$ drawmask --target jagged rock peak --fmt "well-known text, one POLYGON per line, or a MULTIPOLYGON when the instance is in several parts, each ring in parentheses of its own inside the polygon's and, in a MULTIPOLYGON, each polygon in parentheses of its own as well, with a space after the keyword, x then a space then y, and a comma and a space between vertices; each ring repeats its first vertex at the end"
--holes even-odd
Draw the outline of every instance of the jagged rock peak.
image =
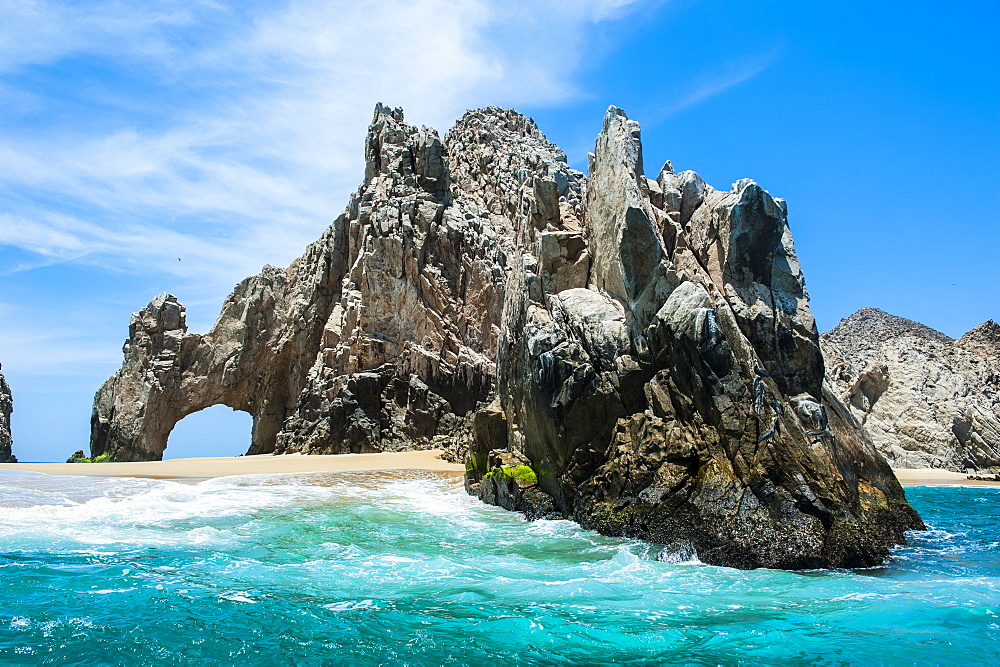
POLYGON ((990 319, 966 333, 955 343, 959 346, 986 356, 1000 356, 1000 326, 994 320, 990 319))
POLYGON ((376 104, 372 124, 374 126, 378 122, 379 116, 388 116, 398 123, 404 123, 404 110, 400 107, 391 108, 380 102, 376 104))
POLYGON ((499 129, 523 137, 529 137, 541 140, 554 149, 559 149, 547 141, 532 118, 527 117, 513 109, 494 106, 490 106, 468 111, 458 120, 450 131, 460 132, 467 127, 475 127, 486 131, 499 129))
POLYGON ((825 334, 834 339, 856 337, 865 344, 880 343, 892 338, 907 335, 942 342, 952 342, 952 338, 923 324, 887 313, 877 308, 862 308, 840 322, 836 328, 825 334))
POLYGON ((17 459, 12 453, 12 440, 10 420, 13 409, 13 404, 11 390, 2 373, 0 373, 0 462, 5 462, 16 463, 17 459))
POLYGON ((820 337, 826 361, 828 382, 870 434, 877 448, 894 466, 904 468, 942 467, 957 471, 968 469, 997 469, 1000 465, 1000 328, 991 320, 970 331, 957 341, 927 326, 868 307, 841 321, 836 328, 820 337))
POLYGON ((134 337, 140 330, 150 334, 163 334, 174 331, 179 331, 182 335, 187 332, 186 315, 186 308, 179 303, 175 295, 164 293, 153 298, 150 303, 139 311, 133 314, 130 322, 129 333, 130 337, 134 337))
POLYGON ((467 112, 445 136, 404 123, 402 111, 378 105, 365 144, 366 176, 343 214, 287 270, 269 267, 235 287, 213 328, 204 337, 185 332, 181 304, 165 296, 136 314, 121 369, 101 387, 94 402, 92 455, 110 452, 117 459, 161 457, 171 428, 182 416, 218 403, 249 412, 255 418, 250 453, 341 453, 444 447, 468 463, 467 488, 485 500, 545 517, 564 516, 607 534, 632 536, 696 551, 705 562, 748 568, 878 565, 907 530, 922 526, 888 467, 841 403, 824 388, 818 336, 782 203, 748 179, 729 192, 715 191, 690 170, 676 175, 668 164, 655 181, 643 175, 639 126, 616 107, 609 110, 591 162, 590 178, 568 167, 565 156, 521 113, 494 107, 467 112))
POLYGON ((385 195, 398 195, 415 187, 430 194, 439 199, 446 199, 450 194, 450 180, 443 153, 443 145, 435 130, 424 127, 418 129, 405 123, 402 108, 391 109, 379 103, 376 108, 365 143, 366 168, 365 173, 365 184, 372 183, 376 178, 389 176, 385 184, 392 187, 385 195))
POLYGON ((516 253, 519 246, 541 243, 546 246, 551 261, 560 265, 568 263, 580 269, 589 264, 575 256, 583 249, 576 241, 582 239, 582 224, 586 176, 568 166, 565 153, 546 139, 532 120, 513 110, 496 107, 488 107, 467 112, 445 136, 447 157, 455 189, 466 203, 488 215, 502 245, 508 240, 515 245, 504 245, 505 252, 516 253), (561 232, 562 236, 547 236, 545 232, 561 232))

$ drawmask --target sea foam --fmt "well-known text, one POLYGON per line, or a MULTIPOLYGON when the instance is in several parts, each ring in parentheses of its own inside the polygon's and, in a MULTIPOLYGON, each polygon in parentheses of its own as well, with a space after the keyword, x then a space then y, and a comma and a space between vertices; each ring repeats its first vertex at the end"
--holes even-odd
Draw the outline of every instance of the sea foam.
POLYGON ((0 471, 0 662, 38 661, 118 663, 268 662, 276 654, 293 663, 351 662, 360 663, 637 662, 796 662, 984 662, 1000 649, 1000 557, 997 553, 1000 495, 995 489, 907 489, 908 496, 934 530, 913 534, 888 566, 874 570, 791 572, 705 567, 682 550, 596 534, 566 520, 535 522, 468 497, 457 479, 432 473, 311 474, 225 478, 192 482, 51 476, 0 471))

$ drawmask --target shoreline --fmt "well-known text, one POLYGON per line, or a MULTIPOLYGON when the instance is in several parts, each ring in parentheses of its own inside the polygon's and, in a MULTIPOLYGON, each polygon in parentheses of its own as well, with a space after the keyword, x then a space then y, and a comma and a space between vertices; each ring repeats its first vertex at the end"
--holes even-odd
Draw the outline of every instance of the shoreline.
POLYGON ((968 479, 966 474, 947 470, 931 468, 913 469, 892 469, 898 480, 903 487, 918 486, 953 486, 1000 487, 1000 482, 968 479))
MULTIPOLYGON (((49 474, 130 477, 160 479, 202 479, 239 475, 326 472, 392 471, 415 470, 463 474, 466 467, 439 459, 442 450, 421 450, 416 451, 357 454, 317 455, 288 454, 284 455, 267 454, 233 457, 207 457, 172 459, 163 461, 90 463, 0 463, 0 470, 16 470, 49 474)), ((902 486, 969 486, 1000 487, 1000 482, 985 481, 968 479, 966 474, 942 469, 902 469, 892 469, 902 486)))
POLYGON ((173 459, 163 461, 84 463, 20 463, 0 464, 0 470, 13 470, 59 475, 77 475, 131 477, 159 479, 201 479, 239 475, 326 472, 393 471, 414 470, 464 474, 464 465, 447 462, 440 458, 441 450, 421 450, 417 451, 358 454, 318 455, 289 454, 285 455, 268 454, 234 457, 212 457, 173 459))

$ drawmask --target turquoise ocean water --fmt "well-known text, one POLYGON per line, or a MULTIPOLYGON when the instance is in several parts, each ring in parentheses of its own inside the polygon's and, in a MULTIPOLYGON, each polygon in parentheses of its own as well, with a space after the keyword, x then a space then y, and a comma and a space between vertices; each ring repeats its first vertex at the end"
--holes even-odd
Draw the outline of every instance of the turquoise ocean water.
POLYGON ((660 562, 658 546, 598 535, 567 521, 524 522, 515 514, 482 504, 465 494, 458 479, 431 473, 304 475, 228 478, 195 482, 55 476, 0 470, 0 664, 330 664, 682 663, 691 664, 985 664, 1000 660, 1000 489, 912 487, 906 494, 933 530, 914 534, 888 566, 860 571, 742 571, 687 562, 660 562))

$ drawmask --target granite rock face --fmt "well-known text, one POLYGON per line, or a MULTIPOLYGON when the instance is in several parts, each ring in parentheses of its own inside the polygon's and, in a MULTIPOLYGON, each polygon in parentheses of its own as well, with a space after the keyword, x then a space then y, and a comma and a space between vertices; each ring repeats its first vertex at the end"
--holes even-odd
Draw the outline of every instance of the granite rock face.
POLYGON ((855 417, 865 425, 878 450, 897 468, 937 467, 964 472, 967 468, 1000 470, 1000 327, 991 319, 956 340, 923 325, 867 307, 844 319, 831 331, 820 337, 827 363, 827 380, 855 417))
POLYGON ((0 463, 16 463, 17 459, 12 453, 12 440, 10 424, 10 418, 13 411, 13 404, 11 390, 1 372, 0 374, 0 463))
POLYGON ((366 180, 325 235, 286 270, 270 267, 236 287, 212 330, 201 336, 186 332, 183 307, 171 296, 159 297, 134 316, 122 369, 100 389, 94 405, 92 455, 108 451, 117 459, 160 458, 170 430, 183 415, 221 402, 254 415, 252 453, 376 451, 441 446, 468 462, 467 489, 484 500, 537 517, 566 516, 601 532, 647 539, 721 565, 790 568, 877 565, 908 530, 922 527, 887 465, 852 415, 825 386, 818 336, 787 222, 785 205, 748 179, 718 192, 692 172, 675 173, 669 162, 654 181, 643 176, 639 126, 619 109, 609 108, 587 176, 568 167, 564 153, 545 139, 532 121, 506 108, 469 111, 441 141, 434 131, 405 124, 401 111, 378 106, 366 144, 366 180))

